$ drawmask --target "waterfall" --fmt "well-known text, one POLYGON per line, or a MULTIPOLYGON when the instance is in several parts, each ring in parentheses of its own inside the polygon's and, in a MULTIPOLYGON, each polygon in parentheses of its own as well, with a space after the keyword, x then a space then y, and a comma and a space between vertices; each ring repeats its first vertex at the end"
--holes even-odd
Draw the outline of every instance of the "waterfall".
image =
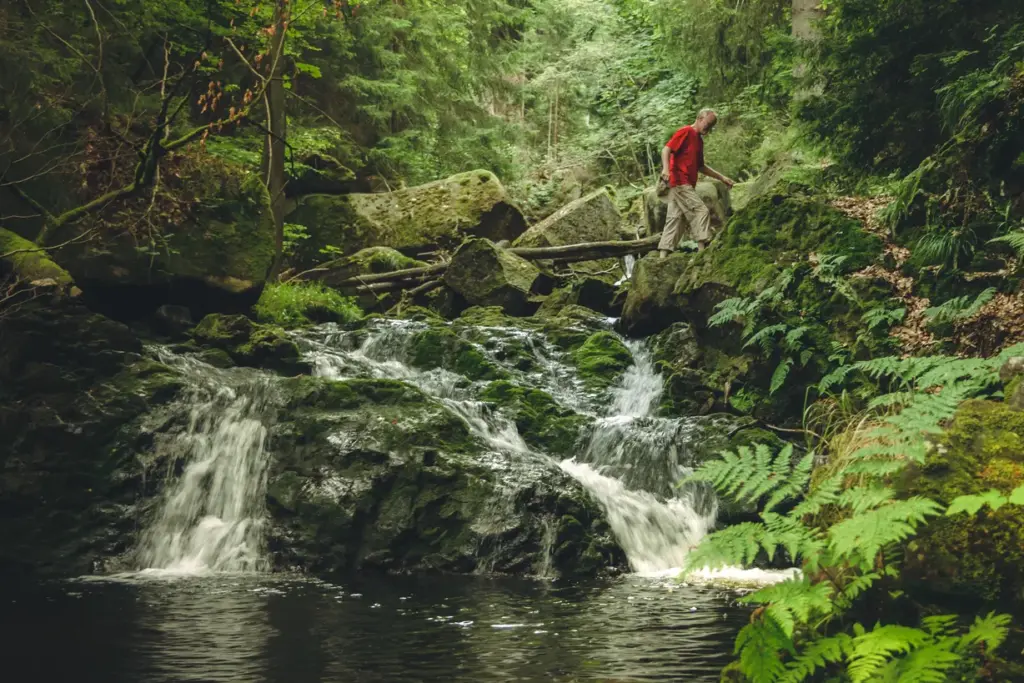
POLYGON ((596 422, 586 447, 579 457, 564 460, 560 467, 583 485, 605 508, 611 528, 635 571, 643 574, 663 572, 681 567, 690 549, 696 546, 715 523, 718 503, 701 489, 676 490, 676 485, 690 470, 685 461, 687 443, 694 429, 693 421, 686 418, 667 419, 654 417, 662 391, 663 381, 645 347, 635 341, 629 344, 635 361, 613 393, 613 399, 607 415, 596 422))
POLYGON ((264 556, 265 498, 268 458, 265 443, 267 435, 266 416, 272 393, 268 378, 249 372, 233 386, 222 383, 228 374, 197 362, 178 359, 176 363, 191 381, 184 403, 189 406, 187 425, 182 432, 163 445, 172 463, 184 463, 180 477, 168 485, 155 518, 143 535, 138 557, 143 568, 185 573, 209 571, 257 571, 267 567, 264 556))
MULTIPOLYGON (((588 396, 563 354, 541 338, 529 340, 537 362, 527 371, 505 366, 522 383, 542 388, 563 405, 596 417, 590 432, 583 435, 577 456, 559 463, 527 446, 512 420, 476 398, 480 388, 462 376, 443 369, 418 370, 407 365, 410 338, 425 327, 422 323, 382 320, 359 332, 344 332, 326 324, 299 339, 316 375, 339 380, 367 377, 400 379, 436 398, 461 419, 494 456, 487 461, 507 477, 526 469, 559 467, 578 482, 604 507, 612 530, 636 572, 662 572, 682 566, 689 551, 715 522, 716 504, 713 497, 704 501, 697 491, 679 491, 675 486, 689 471, 689 444, 701 434, 693 418, 656 418, 663 383, 645 346, 629 342, 635 361, 609 396, 588 396), (605 398, 607 407, 602 415, 593 414, 605 398)), ((161 446, 172 462, 183 464, 182 474, 168 485, 152 523, 144 533, 138 554, 142 567, 183 572, 218 571, 256 571, 266 568, 264 533, 266 529, 267 429, 276 408, 273 376, 250 370, 218 370, 192 359, 165 354, 163 360, 179 367, 189 382, 186 426, 161 446)), ((524 331, 487 328, 497 342, 524 331)), ((494 509, 498 516, 508 501, 495 500, 494 509)), ((503 521, 479 520, 482 526, 503 521)))

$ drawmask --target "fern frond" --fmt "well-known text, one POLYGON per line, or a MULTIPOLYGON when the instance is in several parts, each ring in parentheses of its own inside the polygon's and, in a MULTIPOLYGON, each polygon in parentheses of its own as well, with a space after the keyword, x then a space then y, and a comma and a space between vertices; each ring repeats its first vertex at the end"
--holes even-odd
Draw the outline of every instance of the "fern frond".
POLYGON ((740 599, 740 603, 767 605, 765 615, 773 619, 786 635, 791 638, 797 625, 807 624, 811 618, 831 614, 833 610, 832 595, 834 589, 832 585, 824 582, 816 583, 805 577, 787 580, 761 589, 740 599))
POLYGON ((799 497, 804 491, 810 478, 813 467, 815 455, 813 451, 809 451, 795 466, 791 466, 793 451, 793 446, 789 444, 778 453, 773 464, 773 471, 777 473, 782 472, 787 472, 784 482, 780 483, 765 505, 764 512, 770 512, 782 502, 799 497))
POLYGON ((995 238, 989 241, 990 244, 997 243, 1004 243, 1014 250, 1019 258, 1024 258, 1024 229, 1018 229, 1000 237, 995 238))
POLYGON ((922 618, 920 626, 932 636, 937 638, 948 637, 955 635, 957 631, 958 619, 957 615, 936 615, 922 618))
POLYGON ((859 514, 879 507, 891 501, 895 493, 893 489, 887 486, 875 485, 850 488, 841 493, 836 504, 850 509, 853 514, 859 514))
POLYGON ((754 621, 740 630, 735 642, 735 651, 739 656, 740 670, 751 683, 775 683, 786 672, 781 654, 795 652, 795 648, 791 639, 787 636, 779 625, 769 618, 762 618, 754 621))
POLYGON ((807 326, 799 326, 788 331, 784 337, 783 346, 786 349, 790 351, 796 351, 801 348, 800 341, 810 328, 807 326))
POLYGON ((687 555, 684 573, 702 568, 715 569, 730 566, 749 566, 756 558, 762 547, 770 548, 773 553, 778 544, 773 536, 762 523, 745 522, 729 526, 710 534, 703 539, 698 546, 687 555))
POLYGON ((778 365, 773 373, 770 384, 769 395, 774 395, 784 384, 794 363, 793 358, 784 358, 778 365))
MULTIPOLYGON (((780 546, 788 553, 791 563, 799 564, 802 560, 821 557, 825 552, 825 541, 820 532, 813 528, 806 526, 793 516, 785 516, 766 512, 763 516, 766 533, 762 540, 762 545, 767 540, 771 540, 776 546, 780 546)), ((770 558, 775 552, 769 552, 770 558)))
POLYGON ((956 646, 957 651, 964 652, 980 644, 984 644, 988 651, 996 650, 1005 640, 1008 634, 1009 628, 1012 623, 1011 615, 990 613, 984 617, 976 617, 975 621, 966 634, 962 636, 956 646))
POLYGON ((774 324, 763 328, 747 339, 742 348, 745 349, 751 346, 758 345, 765 354, 770 353, 773 347, 773 338, 777 335, 786 331, 789 327, 784 324, 774 324))
POLYGON ((961 662, 962 656, 955 652, 951 651, 956 639, 944 639, 929 645, 916 649, 903 658, 897 659, 886 668, 885 673, 881 676, 882 680, 893 680, 899 683, 947 683, 949 670, 961 662))
POLYGON ((924 631, 910 627, 895 625, 880 626, 876 625, 874 629, 854 638, 849 659, 848 673, 853 683, 865 683, 876 679, 877 675, 894 655, 904 654, 930 641, 930 636, 924 631))
POLYGON ((832 526, 829 530, 830 548, 837 558, 850 560, 852 564, 870 566, 880 551, 887 545, 905 540, 916 532, 916 528, 928 518, 941 513, 941 506, 932 500, 920 497, 913 497, 908 499, 895 501, 881 507, 844 520, 832 526))
POLYGON ((843 486, 844 475, 839 473, 820 482, 810 490, 804 500, 795 507, 791 513, 792 517, 799 518, 817 515, 827 506, 836 503, 843 486))
POLYGON ((800 683, 812 677, 814 673, 830 664, 835 664, 844 660, 852 651, 853 639, 845 633, 839 633, 830 637, 813 640, 800 651, 788 665, 785 674, 779 679, 778 683, 800 683))
POLYGON ((938 306, 927 308, 924 312, 925 317, 933 324, 945 324, 958 322, 969 319, 976 315, 997 293, 997 288, 987 288, 976 297, 964 296, 953 298, 938 306))
POLYGON ((995 490, 990 490, 980 494, 960 496, 952 500, 945 513, 948 517, 965 512, 971 516, 975 515, 987 504, 994 512, 1010 502, 1008 497, 995 490))
POLYGON ((831 388, 844 382, 848 375, 857 368, 853 365, 841 365, 821 379, 817 387, 818 392, 823 395, 828 393, 831 388))

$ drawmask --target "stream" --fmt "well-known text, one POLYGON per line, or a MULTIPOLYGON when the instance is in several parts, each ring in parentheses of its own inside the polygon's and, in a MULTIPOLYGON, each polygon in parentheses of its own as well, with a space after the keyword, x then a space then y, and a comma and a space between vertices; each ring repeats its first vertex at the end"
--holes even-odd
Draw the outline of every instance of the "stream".
POLYGON ((509 578, 478 571, 469 576, 314 576, 269 572, 265 539, 269 424, 278 402, 274 375, 246 369, 217 370, 193 358, 155 347, 150 351, 189 379, 180 407, 188 427, 167 445, 182 466, 141 535, 133 571, 0 589, 0 625, 8 663, 27 680, 164 681, 492 681, 591 680, 714 681, 731 656, 732 641, 749 614, 721 583, 753 585, 780 580, 784 573, 729 571, 704 574, 698 584, 681 583, 676 576, 688 553, 714 525, 717 506, 712 494, 673 486, 694 466, 690 454, 701 435, 701 418, 655 416, 663 383, 643 345, 628 342, 635 361, 616 387, 603 394, 588 392, 561 351, 539 335, 513 328, 476 329, 488 342, 479 346, 520 384, 543 389, 562 405, 591 420, 574 457, 558 460, 528 447, 510 418, 475 398, 480 386, 446 369, 422 371, 408 365, 408 343, 423 324, 379 319, 363 331, 349 332, 324 324, 296 338, 316 375, 334 379, 369 377, 403 380, 443 403, 505 465, 559 469, 580 483, 604 509, 614 537, 625 552, 632 572, 616 578, 586 581, 551 580, 543 566, 533 577, 509 578), (502 361, 503 343, 526 343, 535 358, 526 366, 502 361))

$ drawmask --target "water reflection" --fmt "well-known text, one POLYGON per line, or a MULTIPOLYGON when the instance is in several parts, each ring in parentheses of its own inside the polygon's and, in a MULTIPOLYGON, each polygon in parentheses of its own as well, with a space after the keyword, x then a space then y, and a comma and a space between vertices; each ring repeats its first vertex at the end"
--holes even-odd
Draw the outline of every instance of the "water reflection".
POLYGON ((223 576, 197 577, 137 576, 46 585, 1 595, 0 622, 8 661, 24 680, 170 683, 174 681, 256 681, 272 683, 403 681, 566 681, 589 680, 713 681, 729 658, 733 638, 745 617, 726 596, 706 589, 682 586, 671 579, 646 579, 633 576, 598 584, 577 585, 480 577, 364 577, 328 583, 304 578, 223 576))

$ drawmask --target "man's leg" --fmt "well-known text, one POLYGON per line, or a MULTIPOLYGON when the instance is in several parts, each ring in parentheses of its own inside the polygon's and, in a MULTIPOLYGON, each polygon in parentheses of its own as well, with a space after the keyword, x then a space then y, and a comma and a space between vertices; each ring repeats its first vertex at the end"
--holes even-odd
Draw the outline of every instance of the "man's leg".
POLYGON ((713 236, 709 210, 693 187, 685 186, 680 188, 680 207, 689 224, 692 238, 697 242, 699 252, 707 247, 713 236))
POLYGON ((669 253, 675 250, 681 236, 684 218, 684 208, 680 199, 680 187, 674 187, 669 190, 666 200, 668 206, 665 226, 658 247, 661 258, 665 258, 669 253))

